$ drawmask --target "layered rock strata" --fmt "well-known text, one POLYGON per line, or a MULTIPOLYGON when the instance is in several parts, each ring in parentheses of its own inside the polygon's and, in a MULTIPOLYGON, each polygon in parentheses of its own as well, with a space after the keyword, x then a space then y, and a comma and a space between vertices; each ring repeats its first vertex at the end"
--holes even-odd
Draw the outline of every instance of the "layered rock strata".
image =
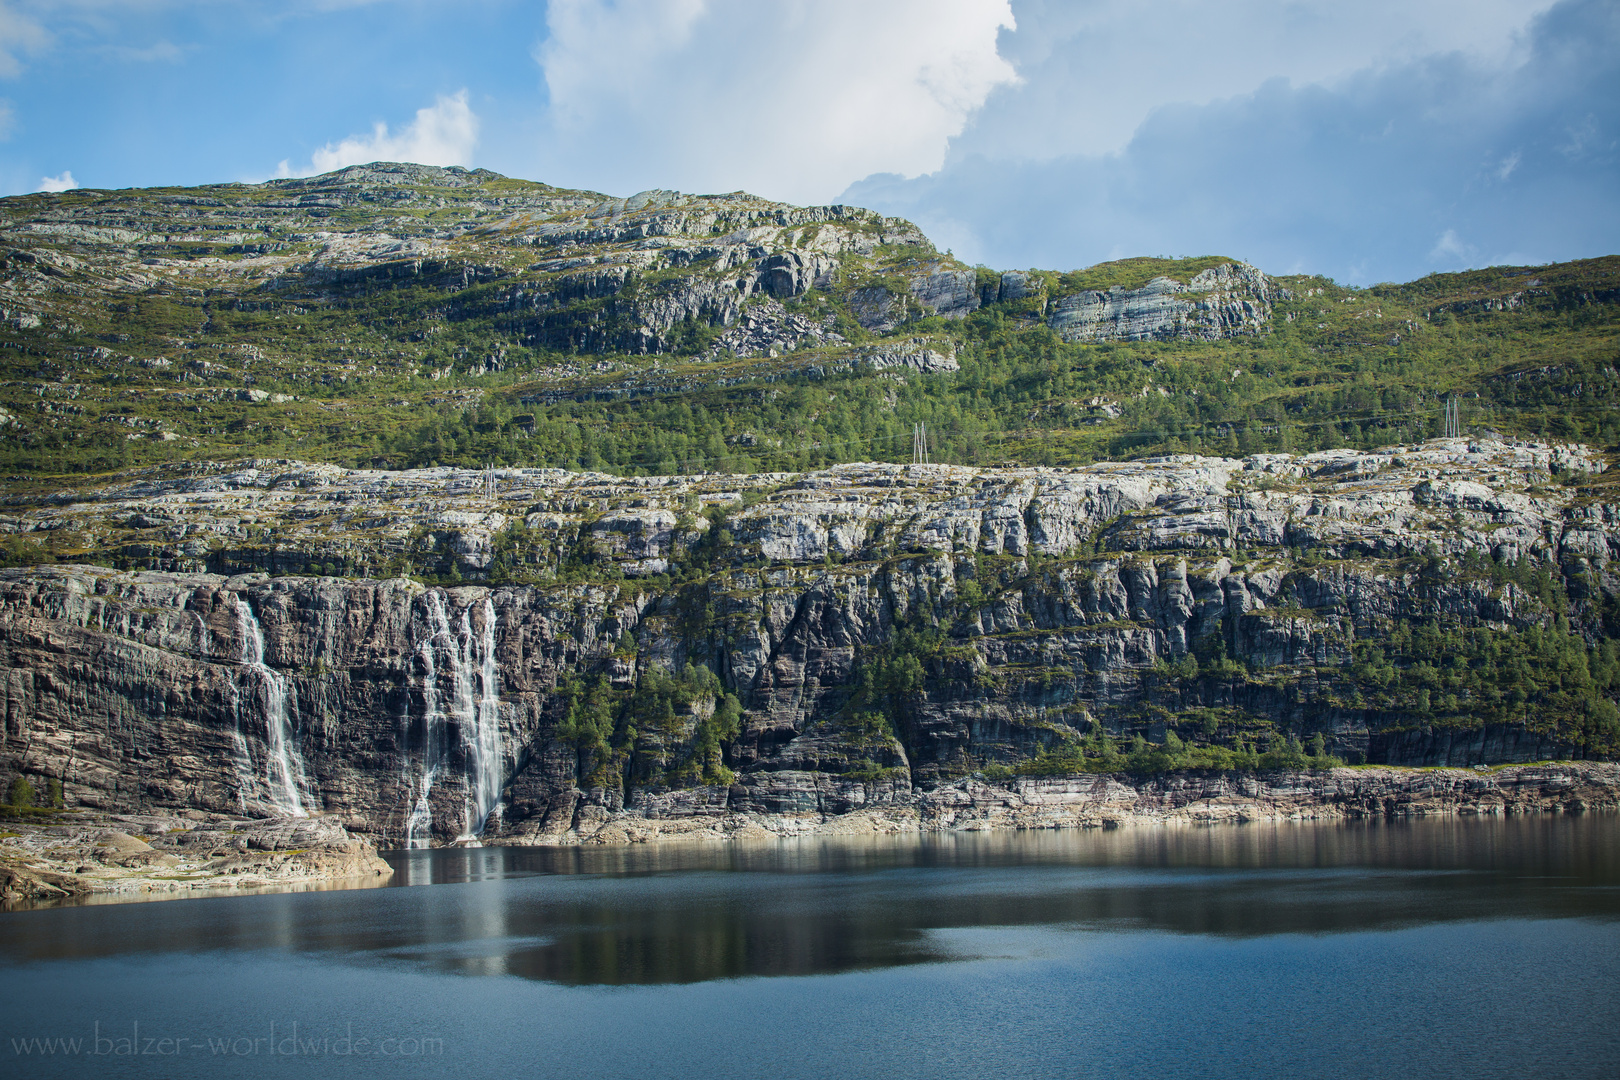
MULTIPOLYGON (((375 573, 392 557, 436 558, 430 571, 480 580, 493 569, 503 534, 523 533, 522 567, 552 571, 586 539, 603 570, 631 576, 659 573, 709 528, 703 510, 723 511, 733 540, 730 561, 794 565, 925 550, 954 555, 1070 556, 1084 548, 1121 555, 1175 552, 1202 557, 1269 548, 1284 556, 1306 550, 1335 559, 1373 558, 1436 547, 1442 554, 1482 553, 1561 566, 1573 557, 1610 561, 1615 506, 1552 480, 1602 472, 1606 459, 1576 444, 1453 439, 1371 452, 1336 450, 1303 455, 1263 454, 1240 460, 1182 455, 1072 469, 849 464, 812 473, 627 477, 552 469, 353 470, 282 459, 158 467, 44 494, 13 493, 0 504, 0 531, 46 542, 61 536, 130 567, 188 572, 375 573)), ((872 363, 936 363, 921 346, 873 359, 872 363)))
POLYGON ((1107 291, 1081 291, 1055 302, 1048 325, 1067 341, 1135 341, 1169 339, 1214 340, 1258 332, 1270 319, 1273 298, 1287 298, 1288 290, 1279 288, 1259 269, 1242 263, 1227 263, 1201 272, 1185 283, 1161 276, 1138 289, 1113 288, 1107 291))
POLYGON ((8 529, 88 535, 100 549, 169 568, 155 571, 63 566, 0 571, 0 776, 60 783, 70 805, 120 812, 186 807, 231 814, 336 814, 345 827, 392 844, 448 843, 505 836, 592 835, 614 815, 677 804, 702 814, 819 815, 922 806, 917 799, 987 768, 1015 768, 1103 734, 1161 745, 1173 734, 1241 747, 1295 737, 1348 760, 1400 765, 1466 765, 1582 756, 1593 733, 1498 708, 1489 722, 1441 700, 1378 697, 1380 670, 1357 649, 1408 624, 1437 623, 1476 633, 1602 636, 1619 584, 1612 573, 1620 509, 1569 481, 1604 463, 1583 447, 1452 440, 1370 454, 1342 451, 1236 460, 1187 457, 1061 470, 850 465, 808 475, 621 478, 542 471, 370 473, 284 463, 152 475, 11 504, 8 529), (406 559, 464 583, 264 573, 406 559))

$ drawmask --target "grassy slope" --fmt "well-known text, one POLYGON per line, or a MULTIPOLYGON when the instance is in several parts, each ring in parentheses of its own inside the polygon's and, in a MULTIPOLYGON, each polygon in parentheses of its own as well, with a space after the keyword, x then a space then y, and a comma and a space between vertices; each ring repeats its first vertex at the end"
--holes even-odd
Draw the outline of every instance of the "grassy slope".
MULTIPOLYGON (((1495 268, 1355 291, 1318 277, 1279 278, 1295 297, 1278 303, 1268 334, 1216 343, 1063 344, 1041 325, 1041 298, 990 306, 964 321, 928 319, 901 328, 902 340, 925 334, 956 344, 961 372, 927 377, 837 369, 824 354, 715 362, 697 352, 713 330, 698 326, 672 336, 689 354, 583 356, 526 346, 505 332, 492 297, 507 283, 327 283, 226 274, 219 268, 243 257, 227 239, 177 230, 139 253, 173 268, 148 288, 113 293, 90 270, 54 269, 55 307, 39 328, 0 324, 0 407, 16 418, 0 451, 0 469, 17 477, 96 472, 155 461, 254 454, 382 465, 517 463, 643 472, 798 469, 853 459, 905 460, 914 422, 928 423, 938 461, 1068 463, 1169 451, 1236 453, 1387 444, 1438 434, 1443 395, 1462 396, 1464 426, 1613 443, 1620 439, 1613 411, 1620 256, 1538 268, 1495 268), (284 396, 284 400, 241 401, 244 387, 284 396)), ((470 189, 419 189, 436 206, 315 209, 321 229, 380 227, 401 238, 457 228, 445 265, 475 264, 486 277, 519 274, 536 253, 505 244, 496 199, 513 196, 577 199, 582 195, 495 176, 470 189)), ((174 201, 205 197, 252 223, 286 192, 230 184, 221 188, 61 195, 98 210, 107 225, 134 227, 175 214, 174 201)), ((913 245, 851 262, 838 286, 790 302, 791 309, 832 318, 856 344, 877 341, 847 318, 849 291, 960 263, 913 245)), ((1043 273, 1048 301, 1079 289, 1137 286, 1162 273, 1185 280, 1221 258, 1127 259, 1065 274, 1043 273)), ((320 249, 305 226, 272 228, 281 255, 307 257, 320 249)), ((44 195, 4 201, 8 219, 38 213, 44 195)), ((650 274, 634 287, 655 288, 661 275, 650 274)))

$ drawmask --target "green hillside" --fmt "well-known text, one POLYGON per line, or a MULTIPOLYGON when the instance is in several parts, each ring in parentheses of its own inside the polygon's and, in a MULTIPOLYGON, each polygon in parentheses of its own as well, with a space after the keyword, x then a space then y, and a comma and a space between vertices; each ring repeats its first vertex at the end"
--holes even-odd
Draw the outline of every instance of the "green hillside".
POLYGON ((1620 312, 1620 256, 1533 268, 1497 268, 1353 290, 1320 277, 1278 276, 1269 313, 1253 331, 1208 341, 1168 332, 1154 340, 1063 340, 1047 322, 1054 305, 1085 290, 1137 290, 1160 275, 1183 283, 1231 259, 1124 260, 1070 272, 1028 271, 1028 295, 1004 299, 1003 276, 941 255, 910 224, 847 208, 787 208, 740 194, 698 197, 655 192, 624 201, 476 172, 381 166, 268 185, 35 195, 0 200, 0 465, 16 482, 166 461, 251 455, 382 466, 529 464, 635 473, 796 470, 849 460, 910 460, 912 425, 926 422, 936 462, 1058 464, 1181 451, 1230 454, 1408 442, 1440 433, 1444 397, 1459 397, 1464 429, 1620 442, 1613 408, 1620 312), (879 370, 869 357, 891 347, 954 353, 957 371, 879 370), (726 330, 755 315, 789 347, 717 352, 726 330), (943 308, 926 290, 966 282, 975 300, 943 308), (732 295, 741 257, 766 286, 732 295))

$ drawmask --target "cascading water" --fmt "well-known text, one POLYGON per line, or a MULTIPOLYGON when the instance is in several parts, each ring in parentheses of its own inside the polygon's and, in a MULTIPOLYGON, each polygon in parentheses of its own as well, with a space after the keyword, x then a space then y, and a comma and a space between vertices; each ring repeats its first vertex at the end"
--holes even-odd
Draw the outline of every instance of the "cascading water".
MULTIPOLYGON (((235 605, 242 633, 241 663, 253 676, 254 688, 250 699, 265 718, 265 740, 267 752, 264 775, 265 801, 273 812, 284 816, 307 817, 304 790, 307 784, 304 763, 298 747, 294 714, 296 707, 287 679, 266 664, 264 658, 265 644, 261 627, 249 604, 237 595, 235 605)), ((236 734, 236 763, 240 778, 244 762, 251 771, 251 758, 240 725, 241 697, 238 693, 238 728, 236 734)))
POLYGON ((495 615, 492 602, 484 599, 482 632, 474 634, 470 609, 463 611, 453 633, 443 594, 435 590, 427 595, 427 635, 417 648, 422 662, 426 740, 413 808, 406 822, 406 847, 428 847, 433 820, 430 796, 448 756, 447 725, 454 720, 465 765, 465 796, 463 830, 457 842, 476 843, 498 801, 503 780, 503 768, 498 671, 495 656, 495 615), (440 707, 439 673, 448 673, 450 685, 447 707, 440 707))
POLYGON ((428 847, 432 820, 430 794, 445 758, 445 734, 446 718, 439 706, 437 650, 443 642, 449 644, 454 656, 454 645, 441 593, 429 592, 428 633, 417 648, 422 662, 425 740, 421 775, 416 783, 415 800, 406 824, 405 846, 409 848, 428 847))
MULTIPOLYGON (((498 671, 495 655, 495 612, 491 601, 487 596, 483 603, 483 625, 480 640, 479 691, 473 724, 461 727, 467 765, 469 802, 464 838, 480 836, 499 799, 503 778, 498 671)), ((464 638, 470 650, 472 637, 469 614, 463 613, 464 638)))

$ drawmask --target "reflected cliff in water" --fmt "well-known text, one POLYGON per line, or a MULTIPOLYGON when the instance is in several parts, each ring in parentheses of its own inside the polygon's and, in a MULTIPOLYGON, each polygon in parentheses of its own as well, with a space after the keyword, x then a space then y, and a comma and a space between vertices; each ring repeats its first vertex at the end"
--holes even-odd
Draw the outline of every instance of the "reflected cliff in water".
POLYGON ((470 975, 506 975, 572 985, 684 983, 748 976, 804 975, 971 958, 972 927, 1046 926, 1082 930, 1148 930, 1239 938, 1286 934, 1333 934, 1488 919, 1615 918, 1620 915, 1620 818, 1591 816, 1086 831, 586 849, 460 849, 392 852, 396 875, 384 889, 194 900, 127 908, 66 908, 0 916, 0 954, 13 961, 198 950, 283 950, 470 975))

